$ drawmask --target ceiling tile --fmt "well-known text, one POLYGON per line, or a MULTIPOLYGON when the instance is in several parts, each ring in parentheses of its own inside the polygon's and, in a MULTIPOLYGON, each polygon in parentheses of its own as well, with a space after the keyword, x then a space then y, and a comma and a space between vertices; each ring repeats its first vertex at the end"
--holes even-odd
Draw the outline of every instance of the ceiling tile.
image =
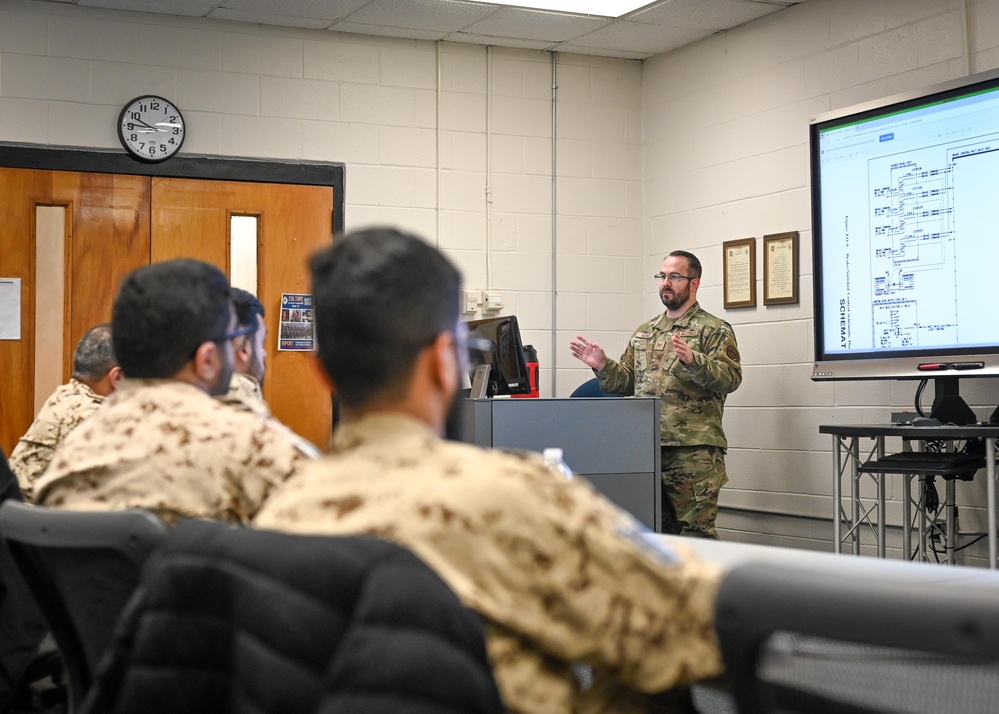
MULTIPOLYGON (((712 34, 706 31, 675 27, 652 25, 627 21, 619 21, 613 24, 573 40, 572 45, 608 49, 626 49, 632 52, 644 52, 650 55, 665 52, 690 43, 712 34)), ((568 51, 564 45, 559 51, 568 51)))
POLYGON ((627 18, 628 21, 682 28, 706 30, 714 32, 731 28, 785 8, 781 5, 740 0, 697 0, 693 3, 689 0, 670 0, 637 12, 627 18))
POLYGON ((343 19, 366 4, 371 0, 224 0, 220 3, 215 3, 222 9, 278 16, 302 17, 316 20, 323 19, 330 21, 343 19))
POLYGON ((302 17, 232 10, 224 8, 220 8, 211 12, 207 16, 213 19, 218 19, 258 24, 315 29, 326 29, 332 22, 327 19, 313 19, 302 17))
POLYGON ((196 16, 203 16, 217 5, 217 0, 177 0, 168 4, 160 0, 78 0, 77 4, 82 7, 90 7, 110 9, 150 12, 173 15, 196 16))
POLYGON ((554 42, 561 42, 573 39, 608 24, 611 20, 586 16, 572 16, 540 11, 510 8, 503 8, 488 17, 465 28, 465 32, 495 37, 516 37, 531 40, 546 40, 554 42))
POLYGON ((498 6, 451 0, 407 0, 403 2, 396 0, 374 0, 347 18, 351 22, 392 27, 445 32, 456 32, 498 11, 498 6))

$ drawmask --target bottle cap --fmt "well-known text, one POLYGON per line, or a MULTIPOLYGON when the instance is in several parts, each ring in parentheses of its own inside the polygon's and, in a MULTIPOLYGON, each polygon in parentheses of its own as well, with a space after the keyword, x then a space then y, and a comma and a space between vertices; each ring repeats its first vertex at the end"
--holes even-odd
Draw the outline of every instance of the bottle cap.
POLYGON ((542 455, 544 459, 549 460, 563 460, 563 449, 556 447, 548 447, 543 450, 542 455))

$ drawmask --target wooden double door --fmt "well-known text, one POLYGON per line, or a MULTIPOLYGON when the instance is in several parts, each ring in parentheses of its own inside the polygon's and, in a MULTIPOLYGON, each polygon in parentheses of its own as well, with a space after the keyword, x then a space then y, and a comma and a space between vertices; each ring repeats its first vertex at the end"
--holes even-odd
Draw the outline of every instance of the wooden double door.
POLYGON ((332 238, 333 188, 326 186, 253 183, 46 170, 0 168, 0 279, 21 279, 18 306, 5 305, 9 322, 10 310, 20 308, 20 338, 0 340, 0 445, 8 454, 34 418, 35 405, 48 394, 36 395, 35 369, 45 359, 61 360, 62 382, 71 376, 74 346, 90 327, 110 320, 113 300, 122 277, 141 265, 182 257, 197 258, 218 266, 229 276, 232 262, 230 234, 233 216, 255 216, 257 239, 256 254, 257 294, 266 309, 268 359, 264 394, 276 417, 320 447, 329 440, 332 420, 331 395, 316 372, 311 353, 277 351, 281 293, 310 293, 307 260, 314 251, 329 244, 332 238), (62 208, 62 250, 39 251, 39 217, 47 207, 62 208), (36 343, 37 325, 46 323, 47 312, 58 313, 53 320, 61 323, 61 344, 36 343), (46 300, 54 274, 61 279, 62 311, 52 310, 46 300))

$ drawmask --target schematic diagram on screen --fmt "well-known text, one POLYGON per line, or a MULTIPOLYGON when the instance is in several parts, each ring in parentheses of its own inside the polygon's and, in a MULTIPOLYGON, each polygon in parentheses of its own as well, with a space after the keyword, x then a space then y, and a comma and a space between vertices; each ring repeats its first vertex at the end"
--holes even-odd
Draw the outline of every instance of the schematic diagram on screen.
POLYGON ((958 322, 958 261, 975 259, 974 255, 960 254, 960 231, 976 229, 981 208, 962 200, 962 190, 975 192, 977 183, 999 168, 998 143, 992 138, 978 138, 947 142, 901 157, 896 154, 870 159, 868 163, 870 195, 869 269, 872 313, 870 317, 872 347, 876 349, 910 348, 954 340, 958 322))

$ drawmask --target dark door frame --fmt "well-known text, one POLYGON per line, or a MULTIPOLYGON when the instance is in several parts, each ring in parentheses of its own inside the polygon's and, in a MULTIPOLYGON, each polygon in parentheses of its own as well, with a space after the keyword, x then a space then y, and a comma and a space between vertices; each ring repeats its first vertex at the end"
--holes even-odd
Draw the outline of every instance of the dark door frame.
POLYGON ((52 147, 37 145, 0 143, 0 167, 14 168, 136 175, 155 177, 329 186, 333 188, 333 233, 342 233, 344 229, 344 197, 345 167, 343 163, 295 161, 266 159, 181 155, 160 163, 153 164, 141 162, 122 152, 65 147, 52 147))

